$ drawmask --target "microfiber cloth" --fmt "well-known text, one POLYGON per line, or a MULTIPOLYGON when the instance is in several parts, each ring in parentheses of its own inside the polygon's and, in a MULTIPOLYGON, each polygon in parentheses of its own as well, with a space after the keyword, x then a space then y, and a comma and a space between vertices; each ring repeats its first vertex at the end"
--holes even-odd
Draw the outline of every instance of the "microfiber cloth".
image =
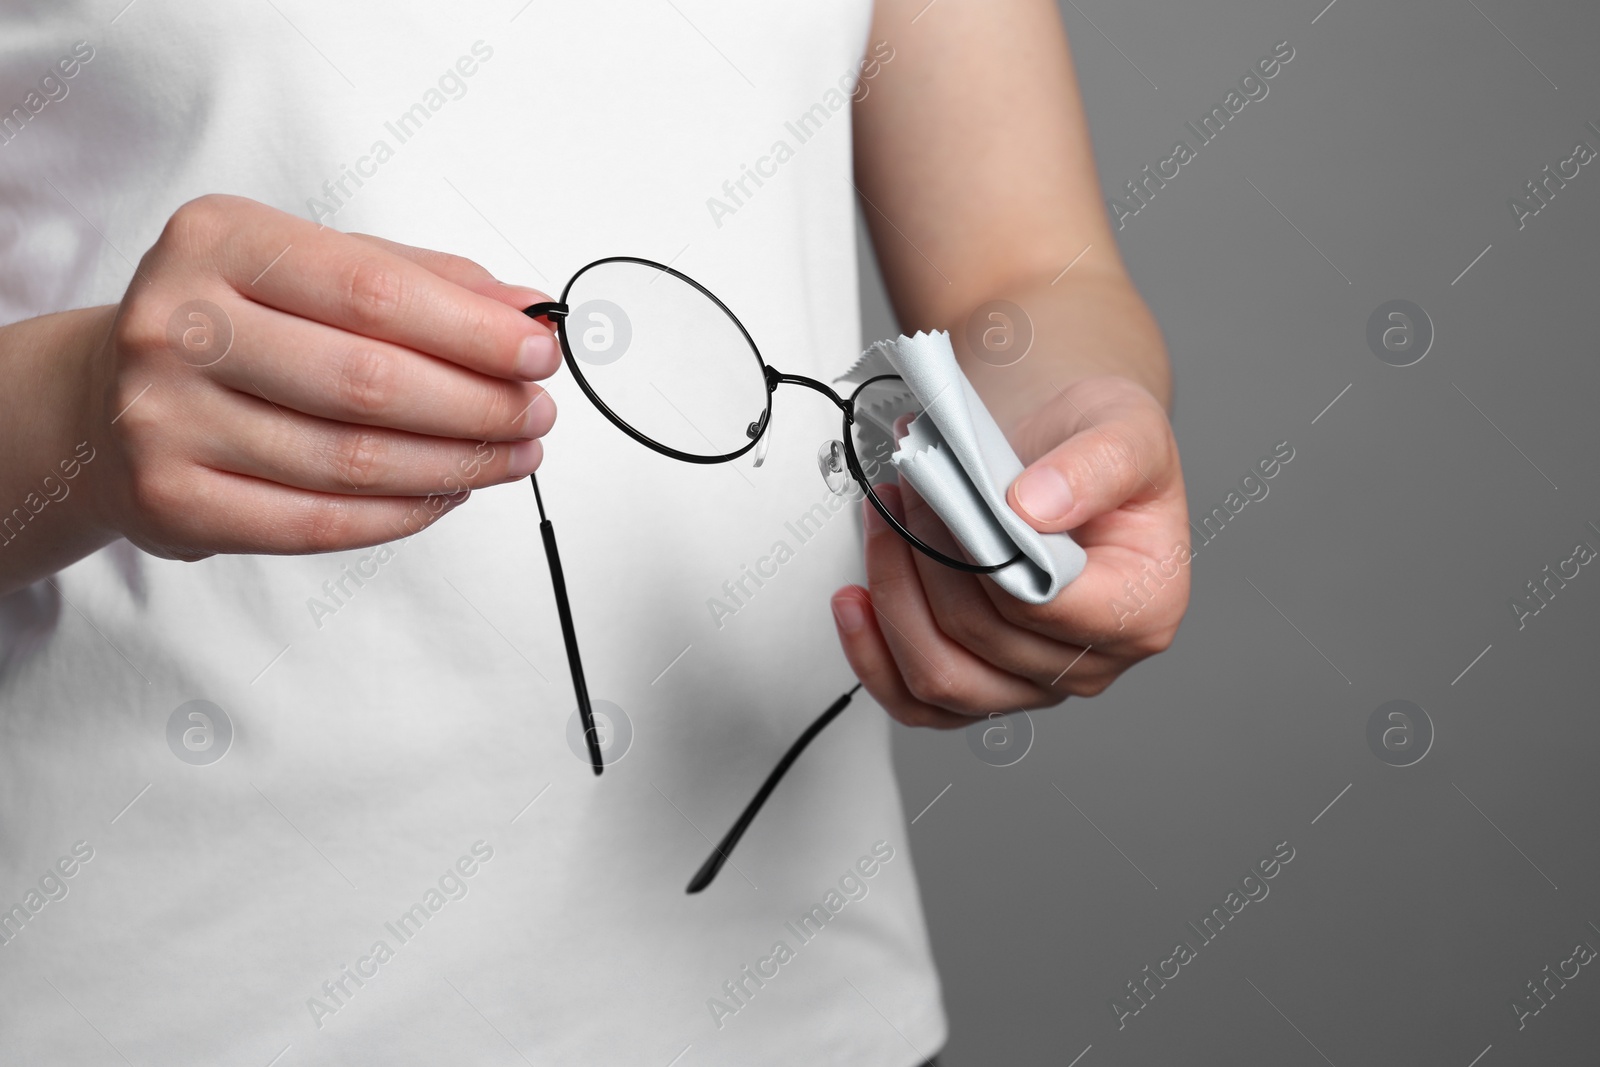
POLYGON ((1027 603, 1047 603, 1085 568, 1085 551, 1066 533, 1040 534, 1010 508, 1005 491, 1025 467, 957 363, 948 333, 938 331, 874 343, 838 381, 857 385, 878 375, 899 375, 910 392, 886 384, 869 388, 870 400, 856 413, 864 454, 883 455, 894 443, 894 424, 903 414, 916 414, 889 460, 897 472, 932 508, 975 562, 994 564, 1023 552, 1023 559, 989 576, 1008 593, 1027 603))

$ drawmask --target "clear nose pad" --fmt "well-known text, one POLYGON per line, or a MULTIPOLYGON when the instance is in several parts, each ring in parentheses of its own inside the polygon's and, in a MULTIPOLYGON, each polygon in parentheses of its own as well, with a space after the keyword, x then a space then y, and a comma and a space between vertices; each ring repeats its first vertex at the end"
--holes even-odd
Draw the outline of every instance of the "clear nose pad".
POLYGON ((757 439, 757 443, 753 453, 753 461, 752 466, 758 468, 762 466, 766 458, 771 435, 770 430, 770 414, 757 422, 752 422, 747 428, 747 435, 757 439))
POLYGON ((845 493, 851 481, 844 444, 838 440, 831 440, 820 446, 817 455, 818 467, 828 488, 837 496, 845 493))

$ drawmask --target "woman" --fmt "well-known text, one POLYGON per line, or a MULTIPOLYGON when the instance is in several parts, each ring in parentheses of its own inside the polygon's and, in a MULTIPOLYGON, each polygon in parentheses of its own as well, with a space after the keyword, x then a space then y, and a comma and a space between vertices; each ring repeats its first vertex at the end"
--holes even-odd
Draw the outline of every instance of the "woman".
MULTIPOLYGON (((1151 570, 1188 540, 1162 339, 1122 268, 1096 189, 1090 147, 1058 13, 1046 0, 586 3, 387 4, 380 15, 322 4, 226 2, 179 9, 159 3, 11 5, 3 29, 0 327, 0 655, 0 895, 0 1040, 7 1062, 513 1063, 923 1063, 946 1036, 882 719, 860 701, 800 761, 715 886, 687 897, 682 882, 794 734, 855 677, 901 723, 954 729, 985 715, 1091 695, 1170 641, 1186 602, 1187 570, 1152 584, 1151 570), (822 596, 861 567, 854 523, 791 523, 829 495, 811 471, 815 444, 837 433, 837 409, 779 393, 764 466, 676 464, 624 437, 557 376, 563 423, 543 385, 562 362, 548 322, 520 314, 593 259, 620 253, 674 264, 735 309, 771 366, 828 381, 860 348, 853 236, 858 191, 903 328, 950 330, 966 371, 1029 466, 1007 499, 1038 531, 1075 531, 1089 568, 1049 605, 1029 606, 919 555, 868 511, 864 581, 822 596), (607 745, 605 776, 589 774, 530 492, 512 484, 535 470, 560 538, 574 619, 607 745)), ((912 529, 939 536, 920 500, 884 492, 912 529)))

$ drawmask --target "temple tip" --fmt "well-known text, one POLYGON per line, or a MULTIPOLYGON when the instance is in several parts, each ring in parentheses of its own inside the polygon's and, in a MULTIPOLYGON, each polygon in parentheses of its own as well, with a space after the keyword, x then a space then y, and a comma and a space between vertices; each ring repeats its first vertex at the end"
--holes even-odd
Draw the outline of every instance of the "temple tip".
POLYGON ((720 870, 726 858, 724 853, 719 849, 710 856, 691 880, 686 889, 686 894, 693 895, 702 891, 713 881, 720 870))

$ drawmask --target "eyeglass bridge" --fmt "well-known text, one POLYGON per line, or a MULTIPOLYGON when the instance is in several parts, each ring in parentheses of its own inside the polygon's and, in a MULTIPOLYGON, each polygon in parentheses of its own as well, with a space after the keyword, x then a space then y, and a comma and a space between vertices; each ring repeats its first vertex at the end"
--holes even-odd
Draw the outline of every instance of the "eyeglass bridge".
POLYGON ((764 369, 768 392, 773 392, 780 383, 791 383, 801 385, 818 392, 830 399, 833 403, 848 415, 852 411, 849 401, 825 383, 806 376, 781 372, 767 364, 764 369))

